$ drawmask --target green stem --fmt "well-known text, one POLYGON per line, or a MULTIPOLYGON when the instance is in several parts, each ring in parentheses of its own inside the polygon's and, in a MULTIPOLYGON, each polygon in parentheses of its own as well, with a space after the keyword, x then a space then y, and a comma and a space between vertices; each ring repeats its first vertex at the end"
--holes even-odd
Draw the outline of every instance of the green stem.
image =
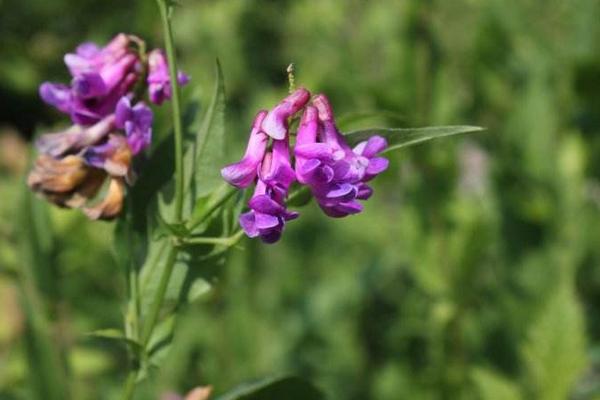
MULTIPOLYGON (((167 57, 172 95, 171 100, 175 150, 175 199, 174 222, 179 224, 182 220, 183 214, 184 182, 183 145, 183 137, 179 85, 177 79, 177 68, 173 40, 173 36, 171 24, 171 9, 167 4, 166 0, 156 0, 160 12, 163 29, 166 55, 167 57)), ((144 321, 141 336, 141 343, 144 348, 148 345, 160 313, 178 253, 176 248, 170 247, 167 261, 161 276, 158 290, 152 304, 148 315, 144 321)), ((130 400, 133 396, 135 391, 137 378, 137 371, 132 369, 129 374, 125 385, 122 400, 130 400)))
POLYGON ((124 400, 129 400, 133 398, 133 395, 135 390, 137 378, 137 373, 135 370, 131 370, 128 375, 125 385, 122 398, 124 400))
POLYGON ((243 234, 243 231, 240 230, 233 235, 229 237, 199 237, 187 238, 183 240, 183 245, 206 244, 210 244, 232 246, 239 241, 243 234))
POLYGON ((188 229, 192 230, 204 222, 228 200, 239 191, 234 188, 226 187, 225 192, 209 209, 198 216, 192 218, 188 225, 188 229))
POLYGON ((173 36, 171 24, 171 8, 166 4, 166 0, 156 0, 160 11, 163 28, 165 47, 168 63, 172 96, 171 100, 175 147, 175 222, 178 223, 182 221, 183 207, 184 172, 183 159, 183 137, 179 85, 177 79, 177 68, 173 40, 173 36))

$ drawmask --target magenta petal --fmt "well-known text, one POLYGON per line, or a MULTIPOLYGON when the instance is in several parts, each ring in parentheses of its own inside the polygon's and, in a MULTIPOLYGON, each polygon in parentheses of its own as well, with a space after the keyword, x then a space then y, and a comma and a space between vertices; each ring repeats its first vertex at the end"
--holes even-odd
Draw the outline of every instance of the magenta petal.
POLYGON ((354 152, 359 155, 369 158, 373 157, 382 151, 387 147, 387 143, 386 139, 381 136, 376 135, 369 138, 368 141, 359 143, 354 149, 354 152))
POLYGON ((350 200, 356 197, 357 191, 356 187, 354 185, 346 183, 341 183, 343 184, 338 184, 334 186, 330 189, 326 195, 327 199, 337 199, 341 201, 350 200))
POLYGON ((257 237, 259 234, 258 228, 256 226, 255 219, 255 215, 254 211, 250 211, 240 215, 239 220, 240 225, 246 234, 248 236, 252 238, 257 237))
POLYGON ((72 82, 72 89, 75 95, 83 99, 86 99, 100 96, 104 96, 107 92, 107 88, 101 76, 97 73, 86 73, 75 77, 72 82))
POLYGON ((282 232, 282 228, 280 229, 271 229, 264 231, 260 232, 260 237, 263 242, 268 244, 272 244, 276 242, 281 238, 282 232))
POLYGON ((76 50, 77 55, 81 56, 85 58, 90 58, 96 56, 100 51, 100 49, 95 43, 91 42, 84 42, 77 47, 76 50))
POLYGON ((363 206, 359 202, 355 201, 340 203, 333 206, 320 205, 325 214, 331 217, 336 218, 341 218, 350 215, 359 213, 363 210, 363 206))
POLYGON ((284 219, 287 221, 293 220, 299 217, 300 214, 298 212, 290 211, 286 211, 283 215, 284 219))
POLYGON ((373 189, 366 184, 362 183, 361 183, 358 188, 358 192, 356 198, 361 200, 365 200, 369 199, 372 195, 373 193, 373 189))
POLYGON ((230 184, 241 189, 250 186, 256 177, 256 164, 249 159, 245 158, 239 162, 228 165, 221 169, 221 174, 224 180, 225 180, 230 184))
POLYGON ((369 176, 374 176, 382 172, 387 169, 389 165, 389 161, 385 158, 381 157, 376 157, 370 159, 368 166, 366 170, 366 174, 369 176))
POLYGON ((345 179, 348 175, 350 170, 350 164, 346 161, 344 159, 333 164, 333 166, 334 178, 337 180, 341 180, 345 179))
POLYGON ((301 157, 309 159, 318 159, 326 161, 333 161, 333 150, 328 144, 324 143, 306 143, 308 144, 296 145, 294 152, 297 157, 301 157))
POLYGON ((303 113, 301 121, 298 129, 296 141, 296 147, 316 142, 318 130, 318 111, 314 106, 308 105, 303 113))
POLYGON ((67 85, 52 83, 48 82, 44 82, 39 88, 39 92, 40 96, 44 102, 55 107, 60 111, 65 113, 69 113, 71 109, 72 101, 72 97, 70 89, 67 85))
POLYGON ((274 108, 270 111, 263 122, 262 127, 265 132, 274 139, 281 140, 285 138, 288 128, 288 123, 287 119, 303 108, 310 99, 310 92, 303 88, 299 88, 283 100, 274 108))
POLYGON ((131 101, 127 96, 123 96, 118 102, 116 106, 115 115, 115 126, 121 129, 125 128, 125 123, 132 118, 132 112, 131 101))
POLYGON ((252 209, 261 213, 276 214, 280 213, 284 211, 284 207, 275 201, 267 195, 260 195, 250 198, 249 205, 252 209))
POLYGON ((279 226, 281 222, 277 216, 255 211, 255 222, 257 229, 262 230, 273 228, 279 226))

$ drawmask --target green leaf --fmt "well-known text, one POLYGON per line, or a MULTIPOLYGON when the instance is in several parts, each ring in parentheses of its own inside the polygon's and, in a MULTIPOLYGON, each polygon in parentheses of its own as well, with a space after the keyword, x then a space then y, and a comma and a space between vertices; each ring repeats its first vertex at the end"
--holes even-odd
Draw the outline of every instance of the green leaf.
POLYGON ((514 383, 502 376, 494 372, 484 368, 475 368, 471 375, 479 394, 481 400, 518 400, 522 398, 519 387, 514 383))
POLYGON ((223 395, 219 396, 216 400, 278 400, 282 399, 291 400, 320 400, 325 399, 324 394, 311 383, 295 376, 285 376, 281 377, 267 378, 256 382, 244 384, 223 395))
POLYGON ((388 142, 388 147, 385 152, 417 144, 434 139, 449 136, 466 133, 478 132, 484 130, 484 128, 473 126, 441 126, 437 127, 409 128, 376 128, 360 130, 346 133, 345 136, 350 145, 355 145, 362 141, 366 140, 373 135, 379 135, 384 137, 388 142))
POLYGON ((527 342, 523 349, 523 356, 529 379, 528 381, 534 392, 534 398, 556 400, 569 398, 570 391, 586 363, 586 344, 584 318, 583 313, 572 289, 564 281, 558 289, 552 292, 540 313, 534 321, 530 328, 527 342))
POLYGON ((216 81, 211 101, 196 135, 194 144, 186 155, 186 167, 193 167, 187 169, 192 174, 188 179, 188 189, 194 200, 200 197, 208 195, 222 183, 220 171, 225 162, 225 91, 223 75, 219 61, 217 59, 216 68, 216 81))

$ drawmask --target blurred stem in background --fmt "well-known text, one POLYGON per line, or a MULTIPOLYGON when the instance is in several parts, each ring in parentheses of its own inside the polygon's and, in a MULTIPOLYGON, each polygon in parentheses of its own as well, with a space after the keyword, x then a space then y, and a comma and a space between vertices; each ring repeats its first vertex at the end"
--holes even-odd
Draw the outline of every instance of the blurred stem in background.
MULTIPOLYGON (((162 23, 165 46, 168 62, 171 88, 172 92, 172 120, 174 133, 175 189, 174 224, 182 223, 183 208, 184 184, 183 142, 182 121, 180 103, 180 92, 177 77, 177 70, 171 21, 173 9, 170 0, 156 0, 159 9, 162 23)), ((178 254, 178 249, 171 243, 166 260, 166 265, 159 280, 159 287, 148 314, 143 323, 141 341, 142 347, 146 350, 157 322, 160 311, 164 301, 168 286, 178 254)), ((137 380, 137 370, 133 367, 127 378, 122 399, 127 400, 133 398, 137 380)))
POLYGON ((46 303, 44 296, 38 287, 40 281, 39 274, 47 273, 50 269, 50 263, 52 259, 52 237, 46 205, 36 200, 28 189, 24 188, 22 197, 23 205, 20 217, 21 237, 21 266, 18 277, 22 294, 21 299, 22 306, 26 319, 26 338, 27 358, 30 366, 29 375, 33 399, 63 400, 71 397, 67 386, 66 357, 61 357, 60 347, 55 345, 57 341, 48 317, 50 307, 46 303))

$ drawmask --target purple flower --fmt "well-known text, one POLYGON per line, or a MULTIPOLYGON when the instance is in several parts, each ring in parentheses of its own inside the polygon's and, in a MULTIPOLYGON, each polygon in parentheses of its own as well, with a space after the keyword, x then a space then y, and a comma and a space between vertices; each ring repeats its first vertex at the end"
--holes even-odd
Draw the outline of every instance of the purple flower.
POLYGON ((256 177, 258 168, 265 155, 268 140, 268 136, 262 131, 261 126, 264 119, 268 112, 262 109, 256 116, 253 123, 248 143, 244 157, 238 162, 228 165, 221 170, 222 177, 230 184, 238 188, 245 188, 252 184, 256 177))
POLYGON ((255 119, 246 152, 241 161, 222 168, 222 175, 227 182, 239 188, 248 187, 258 177, 255 191, 249 203, 250 210, 240 216, 239 221, 242 228, 249 237, 260 237, 265 243, 273 243, 279 240, 287 221, 297 218, 299 213, 287 211, 285 202, 291 185, 296 181, 309 187, 320 207, 328 216, 339 218, 363 211, 362 200, 367 200, 373 193, 373 189, 366 183, 388 167, 388 160, 378 156, 387 146, 385 138, 375 135, 351 148, 337 128, 330 103, 324 95, 317 95, 309 105, 310 93, 305 89, 298 89, 269 112, 261 111, 255 119), (294 150, 295 166, 290 160, 290 148, 289 119, 304 108, 298 130, 294 150), (270 141, 272 145, 270 152, 266 150, 270 141))
POLYGON ((115 114, 115 127, 125 130, 127 141, 133 155, 136 155, 150 144, 152 135, 152 128, 153 114, 151 109, 142 102, 138 103, 132 107, 130 99, 125 95, 117 104, 115 114))
POLYGON ((310 92, 304 88, 300 88, 284 99, 274 108, 270 111, 263 122, 263 130, 274 139, 280 140, 284 139, 288 131, 288 119, 303 108, 306 105, 310 98, 310 92))
POLYGON ((101 48, 91 43, 84 43, 77 48, 75 53, 65 55, 65 62, 73 77, 72 81, 70 86, 46 82, 40 86, 40 96, 45 102, 56 107, 59 111, 70 114, 73 123, 87 125, 95 123, 114 112, 115 107, 120 98, 130 91, 138 79, 141 71, 139 56, 129 48, 134 37, 121 34, 115 37, 107 46, 101 48))
POLYGON ((252 238, 259 237, 266 243, 273 243, 279 240, 283 231, 286 222, 294 219, 298 217, 298 213, 287 211, 283 203, 283 198, 279 192, 268 185, 264 181, 259 180, 252 198, 249 202, 250 211, 240 215, 239 221, 242 228, 247 235, 252 238))
POLYGON ((368 141, 360 143, 353 151, 336 128, 331 107, 326 97, 318 94, 313 101, 315 108, 308 106, 299 127, 297 143, 295 150, 296 160, 296 173, 300 182, 308 185, 322 210, 329 216, 338 218, 361 212, 363 207, 358 200, 366 200, 371 196, 372 190, 365 182, 369 180, 387 168, 388 162, 385 158, 374 157, 387 146, 384 138, 377 136, 371 137, 368 141))
MULTIPOLYGON (((170 99, 172 95, 171 90, 169 71, 166 57, 163 51, 159 49, 157 49, 150 52, 148 56, 149 73, 148 74, 147 80, 149 91, 149 95, 151 102, 158 105, 162 104, 165 99, 170 99)), ((186 85, 189 81, 189 76, 178 70, 177 79, 179 85, 186 85)))

